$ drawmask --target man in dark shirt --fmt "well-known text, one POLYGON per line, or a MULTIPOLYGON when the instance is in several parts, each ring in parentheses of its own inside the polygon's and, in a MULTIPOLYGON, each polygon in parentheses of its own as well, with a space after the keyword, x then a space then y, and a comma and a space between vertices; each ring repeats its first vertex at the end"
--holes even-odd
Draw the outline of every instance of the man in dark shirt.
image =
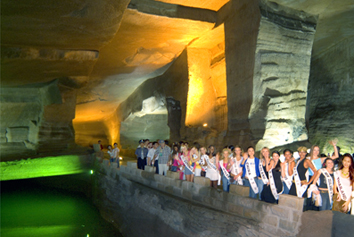
POLYGON ((137 165, 138 169, 140 169, 144 170, 146 163, 146 158, 148 153, 148 149, 145 147, 144 146, 144 140, 140 140, 139 142, 140 146, 136 149, 135 154, 137 158, 137 165))

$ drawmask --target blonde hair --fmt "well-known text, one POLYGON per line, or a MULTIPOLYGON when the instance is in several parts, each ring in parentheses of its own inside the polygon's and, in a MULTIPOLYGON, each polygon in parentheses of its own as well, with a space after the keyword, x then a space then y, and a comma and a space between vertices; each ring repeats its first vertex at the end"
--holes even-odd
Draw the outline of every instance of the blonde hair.
POLYGON ((243 152, 243 149, 238 145, 237 144, 234 148, 234 154, 236 154, 236 148, 239 148, 241 151, 240 155, 242 156, 243 152))
MULTIPOLYGON (((307 154, 307 148, 304 146, 302 146, 298 148, 297 151, 300 152, 306 152, 307 154)), ((312 150, 311 149, 311 151, 312 151, 312 150)))
POLYGON ((268 150, 269 155, 269 159, 271 155, 270 153, 270 149, 267 147, 263 147, 261 150, 260 155, 260 159, 263 160, 264 158, 262 152, 264 150, 268 150))

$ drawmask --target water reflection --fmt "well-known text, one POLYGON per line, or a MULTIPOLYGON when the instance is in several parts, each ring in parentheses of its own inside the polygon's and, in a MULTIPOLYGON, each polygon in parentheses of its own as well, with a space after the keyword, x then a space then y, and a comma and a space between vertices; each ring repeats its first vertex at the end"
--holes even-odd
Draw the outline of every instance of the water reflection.
POLYGON ((15 237, 30 236, 47 236, 66 236, 79 236, 88 237, 97 236, 101 237, 108 236, 122 236, 112 225, 104 220, 88 198, 82 192, 88 193, 90 188, 87 179, 81 175, 74 176, 64 176, 22 180, 6 181, 1 181, 1 236, 15 237))

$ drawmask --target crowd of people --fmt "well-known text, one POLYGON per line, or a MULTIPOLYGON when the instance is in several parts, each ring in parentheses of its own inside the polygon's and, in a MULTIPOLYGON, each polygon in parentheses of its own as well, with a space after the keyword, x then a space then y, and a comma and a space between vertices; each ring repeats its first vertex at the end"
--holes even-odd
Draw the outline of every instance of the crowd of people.
POLYGON ((210 179, 212 188, 217 188, 220 184, 224 192, 229 192, 230 185, 242 185, 250 187, 249 192, 249 197, 272 203, 278 203, 279 195, 286 194, 307 198, 303 210, 334 210, 346 213, 350 213, 354 181, 354 167, 352 155, 348 154, 340 155, 336 140, 329 141, 334 151, 332 155, 320 154, 320 146, 314 145, 309 149, 303 146, 299 147, 296 152, 286 149, 281 154, 277 151, 270 152, 270 148, 264 147, 260 152, 260 158, 255 157, 255 149, 251 146, 244 151, 240 146, 226 146, 219 153, 214 146, 204 147, 196 143, 191 146, 186 142, 173 143, 172 148, 168 147, 167 141, 161 140, 154 142, 147 140, 139 140, 139 146, 135 152, 138 168, 143 170, 146 165, 156 167, 156 174, 166 175, 168 170, 179 173, 179 179, 193 182, 195 176, 203 176, 210 179))

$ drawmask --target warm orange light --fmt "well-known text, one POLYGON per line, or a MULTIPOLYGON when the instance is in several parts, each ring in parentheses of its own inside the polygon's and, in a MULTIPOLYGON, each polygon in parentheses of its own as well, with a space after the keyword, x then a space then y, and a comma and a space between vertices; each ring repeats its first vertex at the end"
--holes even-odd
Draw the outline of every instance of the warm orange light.
POLYGON ((196 115, 197 116, 199 116, 195 113, 195 109, 198 105, 201 98, 204 92, 203 87, 202 79, 197 77, 194 77, 192 72, 190 70, 189 85, 187 101, 187 109, 186 122, 192 125, 194 125, 196 115))
POLYGON ((204 122, 203 127, 207 127, 208 125, 209 124, 205 123, 204 122))

